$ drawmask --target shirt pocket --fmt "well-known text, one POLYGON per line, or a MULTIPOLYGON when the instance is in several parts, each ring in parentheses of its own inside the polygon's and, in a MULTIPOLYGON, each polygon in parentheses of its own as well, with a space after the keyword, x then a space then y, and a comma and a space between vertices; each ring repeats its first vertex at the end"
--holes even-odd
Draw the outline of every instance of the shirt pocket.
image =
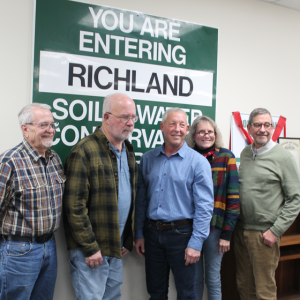
POLYGON ((61 200, 64 190, 64 189, 66 178, 63 172, 52 172, 51 174, 50 172, 51 180, 51 184, 50 181, 47 187, 47 194, 48 194, 47 198, 48 202, 50 199, 50 201, 54 200, 55 201, 53 204, 53 205, 58 206, 61 204, 61 200))
POLYGON ((42 179, 38 179, 37 176, 22 176, 24 177, 20 178, 17 180, 18 182, 17 186, 19 186, 19 190, 34 190, 42 188, 46 186, 46 184, 44 180, 42 179))
POLYGON ((57 173, 55 172, 51 174, 51 175, 53 179, 54 183, 63 184, 65 183, 66 179, 65 175, 62 173, 57 173))
POLYGON ((43 199, 45 199, 45 195, 47 194, 47 188, 46 184, 42 178, 39 179, 37 175, 31 176, 23 176, 17 179, 16 185, 15 196, 15 204, 21 211, 25 211, 34 209, 35 210, 41 208, 43 199))

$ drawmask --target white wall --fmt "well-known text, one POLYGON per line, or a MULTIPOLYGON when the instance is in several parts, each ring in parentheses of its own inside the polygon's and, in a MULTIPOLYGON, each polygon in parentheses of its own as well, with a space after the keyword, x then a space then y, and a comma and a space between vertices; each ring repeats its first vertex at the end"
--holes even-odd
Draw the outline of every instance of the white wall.
MULTIPOLYGON (((238 111, 247 113, 256 107, 266 107, 275 115, 284 115, 287 119, 287 137, 300 137, 298 122, 300 87, 299 81, 300 77, 300 41, 299 37, 300 19, 300 12, 257 0, 153 0, 149 1, 135 0, 90 0, 82 2, 88 2, 132 10, 140 11, 144 13, 182 20, 219 28, 218 82, 217 91, 217 109, 216 120, 222 132, 225 143, 228 147, 231 112, 238 111)), ((0 118, 2 133, 2 139, 0 145, 0 153, 12 147, 21 141, 22 137, 18 126, 17 115, 21 108, 31 102, 31 79, 33 28, 33 10, 34 0, 0 0, 0 99, 1 103, 0 118)), ((124 258, 124 283, 122 300, 142 300, 148 298, 146 291, 143 260, 133 253, 124 258)), ((55 294, 55 300, 68 299, 74 299, 73 293, 69 276, 68 261, 68 255, 62 229, 56 234, 58 252, 59 266, 55 294)), ((171 282, 170 300, 176 299, 173 282, 171 282)))

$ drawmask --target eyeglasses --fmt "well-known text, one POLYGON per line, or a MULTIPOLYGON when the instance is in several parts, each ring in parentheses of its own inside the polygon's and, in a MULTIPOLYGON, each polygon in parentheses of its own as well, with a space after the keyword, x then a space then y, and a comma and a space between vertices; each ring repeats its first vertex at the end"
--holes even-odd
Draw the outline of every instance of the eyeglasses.
POLYGON ((207 132, 203 130, 199 131, 198 133, 196 133, 202 137, 206 135, 206 134, 210 136, 211 137, 212 137, 216 134, 215 133, 214 131, 209 131, 207 132))
POLYGON ((52 123, 48 124, 50 123, 26 123, 26 125, 31 125, 39 127, 42 129, 49 129, 50 127, 54 129, 57 129, 59 126, 59 122, 56 122, 52 123))
POLYGON ((138 116, 130 116, 126 115, 122 116, 117 116, 109 112, 106 113, 112 115, 121 120, 121 122, 125 124, 131 119, 133 122, 133 123, 137 122, 138 118, 138 116))
POLYGON ((254 128, 258 130, 262 128, 260 127, 264 126, 265 129, 268 130, 272 128, 273 126, 273 124, 268 122, 267 122, 263 124, 261 123, 251 123, 251 126, 252 124, 254 128))

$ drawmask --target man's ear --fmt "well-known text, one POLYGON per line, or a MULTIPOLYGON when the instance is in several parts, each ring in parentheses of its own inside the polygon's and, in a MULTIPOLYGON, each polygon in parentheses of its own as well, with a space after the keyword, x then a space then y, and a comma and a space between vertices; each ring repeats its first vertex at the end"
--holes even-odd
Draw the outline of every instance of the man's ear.
POLYGON ((160 124, 161 131, 163 131, 163 130, 164 125, 162 121, 160 124))
POLYGON ((21 127, 22 132, 24 137, 27 138, 28 138, 29 134, 28 131, 28 127, 24 124, 22 124, 21 127))
POLYGON ((252 125, 248 124, 247 125, 247 130, 250 135, 250 126, 252 125))
POLYGON ((107 113, 104 114, 104 118, 103 123, 104 121, 107 125, 109 121, 108 122, 109 118, 109 114, 107 113))

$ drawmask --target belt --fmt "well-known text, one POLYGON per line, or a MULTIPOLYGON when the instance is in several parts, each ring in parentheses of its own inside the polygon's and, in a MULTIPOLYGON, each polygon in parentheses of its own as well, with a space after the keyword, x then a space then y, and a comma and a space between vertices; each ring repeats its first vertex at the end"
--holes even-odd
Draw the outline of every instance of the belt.
POLYGON ((53 233, 48 233, 50 234, 47 234, 35 237, 15 236, 17 235, 2 235, 6 240, 11 241, 25 242, 38 243, 42 244, 45 243, 51 239, 53 235, 53 233))
POLYGON ((165 222, 149 219, 149 222, 158 229, 161 230, 170 230, 178 227, 184 225, 189 224, 193 224, 193 219, 187 219, 170 222, 165 222))

